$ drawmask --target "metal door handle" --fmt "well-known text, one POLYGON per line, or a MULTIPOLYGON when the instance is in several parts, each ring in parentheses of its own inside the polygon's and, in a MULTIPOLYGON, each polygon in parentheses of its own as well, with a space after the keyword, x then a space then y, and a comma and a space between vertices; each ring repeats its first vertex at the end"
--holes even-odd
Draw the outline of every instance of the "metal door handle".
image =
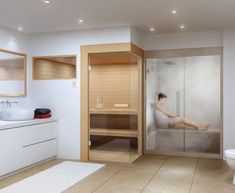
POLYGON ((176 112, 177 116, 180 116, 180 91, 177 91, 176 94, 176 112))

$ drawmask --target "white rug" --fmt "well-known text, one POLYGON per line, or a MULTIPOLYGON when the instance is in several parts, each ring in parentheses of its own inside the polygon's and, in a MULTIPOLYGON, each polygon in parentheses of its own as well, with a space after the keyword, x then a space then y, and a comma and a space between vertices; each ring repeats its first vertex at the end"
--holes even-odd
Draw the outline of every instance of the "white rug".
POLYGON ((0 189, 0 193, 61 193, 70 187, 83 179, 94 172, 98 170, 104 166, 104 164, 85 163, 77 162, 73 162, 67 161, 50 168, 37 174, 11 185, 1 190, 0 189))

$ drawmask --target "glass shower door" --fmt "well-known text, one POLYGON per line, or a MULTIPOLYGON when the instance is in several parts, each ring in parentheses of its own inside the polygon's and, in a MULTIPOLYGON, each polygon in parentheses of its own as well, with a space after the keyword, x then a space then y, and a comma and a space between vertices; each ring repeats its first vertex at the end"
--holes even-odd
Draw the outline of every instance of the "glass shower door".
POLYGON ((161 58, 147 59, 146 68, 146 151, 165 154, 181 152, 182 153, 204 153, 218 155, 220 154, 220 140, 222 127, 221 122, 221 60, 220 55, 211 55, 207 56, 197 56, 177 58, 161 58), (167 126, 162 124, 166 119, 165 116, 157 112, 156 105, 159 93, 162 93, 167 96, 165 103, 159 105, 166 111, 178 117, 170 117, 170 122, 167 126), (172 127, 171 121, 175 121, 172 127), (156 112, 159 114, 156 117, 156 112))
POLYGON ((163 108, 169 112, 173 115, 178 116, 184 116, 184 66, 184 58, 160 58, 158 59, 147 59, 146 68, 146 133, 146 150, 150 152, 162 153, 179 152, 183 152, 185 147, 184 132, 184 127, 178 129, 167 127, 169 128, 165 128, 158 122, 162 122, 156 115, 157 111, 156 106, 157 101, 158 103, 158 96, 161 92, 167 96, 165 103, 161 104, 163 108))
POLYGON ((215 56, 203 56, 185 57, 185 62, 185 118, 195 123, 199 128, 195 130, 185 130, 185 151, 188 152, 207 153, 220 154, 220 143, 221 121, 220 98, 221 94, 220 87, 220 55, 215 56))

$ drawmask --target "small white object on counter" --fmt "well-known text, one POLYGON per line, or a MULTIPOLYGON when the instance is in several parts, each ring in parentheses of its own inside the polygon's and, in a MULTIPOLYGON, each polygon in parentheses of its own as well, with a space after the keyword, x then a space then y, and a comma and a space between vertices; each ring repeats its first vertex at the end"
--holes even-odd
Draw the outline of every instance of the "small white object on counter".
POLYGON ((34 109, 30 108, 6 108, 5 110, 4 108, 1 114, 1 119, 5 121, 23 121, 30 120, 34 119, 34 109))

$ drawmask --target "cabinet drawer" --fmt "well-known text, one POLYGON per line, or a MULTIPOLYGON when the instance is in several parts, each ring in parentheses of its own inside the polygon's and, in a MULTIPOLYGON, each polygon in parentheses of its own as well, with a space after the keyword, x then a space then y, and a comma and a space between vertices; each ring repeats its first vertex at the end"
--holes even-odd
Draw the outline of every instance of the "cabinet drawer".
POLYGON ((51 140, 56 138, 56 122, 51 122, 53 123, 49 123, 36 125, 29 126, 22 128, 23 130, 23 136, 24 134, 23 143, 23 147, 30 146, 34 144, 41 143, 41 142, 51 140))
POLYGON ((0 130, 0 176, 2 176, 13 171, 17 170, 21 168, 23 164, 22 155, 23 150, 22 145, 22 130, 20 129, 10 129, 8 130, 0 130))
POLYGON ((45 160, 54 156, 56 156, 57 152, 57 143, 56 139, 52 140, 46 141, 36 144, 32 144, 34 145, 27 146, 23 148, 23 155, 26 159, 25 158, 25 163, 26 165, 30 165, 41 161, 44 160, 45 160))

